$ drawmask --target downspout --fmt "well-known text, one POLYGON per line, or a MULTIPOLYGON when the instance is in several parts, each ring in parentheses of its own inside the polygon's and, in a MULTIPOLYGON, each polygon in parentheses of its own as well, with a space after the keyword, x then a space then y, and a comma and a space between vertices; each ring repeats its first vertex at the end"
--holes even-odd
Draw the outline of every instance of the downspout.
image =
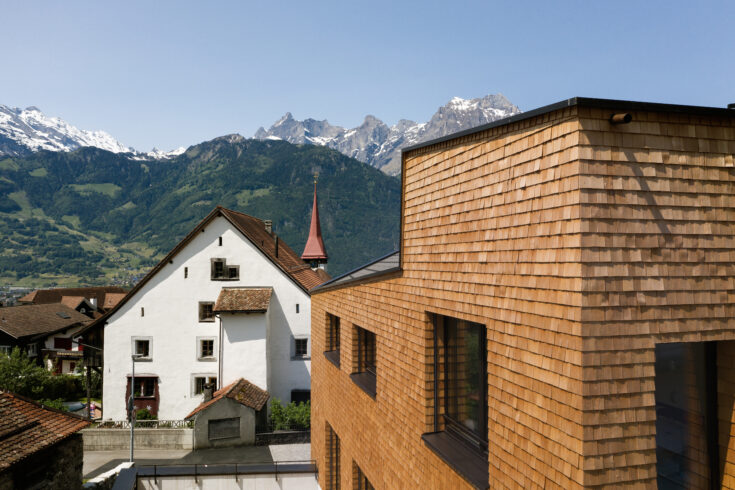
POLYGON ((218 377, 217 386, 215 386, 215 392, 219 387, 223 386, 223 349, 223 333, 222 320, 220 315, 216 315, 216 317, 219 321, 219 339, 218 337, 219 344, 218 351, 219 349, 218 364, 218 377))

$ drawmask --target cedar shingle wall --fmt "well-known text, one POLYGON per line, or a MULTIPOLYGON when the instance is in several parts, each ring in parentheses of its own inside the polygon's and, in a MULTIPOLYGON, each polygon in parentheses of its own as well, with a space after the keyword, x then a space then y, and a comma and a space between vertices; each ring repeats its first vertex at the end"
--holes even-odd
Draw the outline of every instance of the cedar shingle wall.
MULTIPOLYGON (((342 468, 349 468, 353 459, 377 488, 460 488, 468 484, 422 443, 421 434, 433 430, 431 332, 427 312, 438 313, 483 323, 488 326, 489 412, 490 469, 493 488, 516 487, 573 488, 582 484, 582 419, 581 262, 577 148, 578 126, 572 108, 414 152, 407 157, 404 173, 403 277, 313 295, 312 302, 314 352, 321 353, 326 345, 326 312, 341 316, 342 359, 340 371, 319 353, 312 358, 313 456, 324 467, 324 420, 328 421, 342 440, 342 468), (347 377, 352 364, 350 343, 353 324, 377 333, 377 396, 374 402, 347 377)), ((342 471, 343 485, 348 488, 350 475, 342 471)))
POLYGON ((684 342, 735 339, 733 276, 735 272, 735 171, 733 157, 735 150, 735 125, 732 120, 659 113, 633 113, 633 123, 612 127, 607 121, 610 111, 580 107, 579 143, 582 232, 584 371, 584 421, 585 485, 637 482, 656 486, 654 345, 658 342, 684 342))
MULTIPOLYGON (((313 300, 313 457, 324 466, 324 420, 328 421, 342 439, 342 469, 356 462, 377 488, 456 488, 466 484, 422 443, 420 434, 432 430, 431 328, 426 313, 437 313, 483 323, 488 331, 489 460, 491 488, 571 488, 602 485, 655 487, 655 343, 735 340, 733 278, 735 274, 735 123, 730 119, 634 112, 631 124, 612 126, 607 121, 610 111, 573 107, 408 153, 404 165, 403 270, 401 277, 315 294, 313 300), (356 324, 377 334, 377 397, 374 402, 349 380, 352 326, 356 324), (326 312, 342 317, 342 367, 339 371, 320 354, 325 344, 326 312)), ((720 422, 732 422, 735 370, 726 351, 735 354, 732 344, 720 343, 720 422)), ((723 486, 735 487, 735 468, 729 424, 721 426, 723 486)), ((350 484, 350 471, 342 470, 344 488, 350 484)))

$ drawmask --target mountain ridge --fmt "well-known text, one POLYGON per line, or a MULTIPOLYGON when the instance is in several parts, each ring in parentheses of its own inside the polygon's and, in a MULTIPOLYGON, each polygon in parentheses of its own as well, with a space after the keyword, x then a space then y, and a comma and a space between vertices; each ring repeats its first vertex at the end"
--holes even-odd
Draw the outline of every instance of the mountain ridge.
POLYGON ((421 123, 406 119, 402 119, 390 127, 374 115, 368 114, 359 126, 349 129, 332 125, 325 119, 320 121, 310 118, 299 121, 289 111, 277 121, 267 130, 261 126, 252 137, 261 140, 282 140, 297 144, 309 144, 327 146, 391 175, 400 174, 400 150, 405 147, 437 138, 456 132, 492 122, 520 113, 520 109, 501 94, 492 94, 484 97, 472 99, 453 98, 443 106, 439 107, 429 121, 421 123))

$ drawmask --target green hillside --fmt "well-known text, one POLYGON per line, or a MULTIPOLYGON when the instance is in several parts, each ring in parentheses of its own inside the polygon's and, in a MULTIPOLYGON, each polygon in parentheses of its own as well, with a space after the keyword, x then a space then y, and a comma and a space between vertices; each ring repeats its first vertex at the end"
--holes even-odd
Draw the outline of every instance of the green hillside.
POLYGON ((257 141, 230 135, 197 145, 171 161, 140 161, 94 148, 84 148, 72 153, 40 152, 26 158, 0 158, 0 285, 60 285, 129 283, 142 274, 194 227, 217 204, 273 221, 275 232, 296 251, 302 251, 308 232, 314 173, 319 173, 319 193, 322 230, 330 259, 328 270, 333 275, 341 274, 397 247, 398 242, 400 181, 324 146, 294 145, 280 141, 257 141))

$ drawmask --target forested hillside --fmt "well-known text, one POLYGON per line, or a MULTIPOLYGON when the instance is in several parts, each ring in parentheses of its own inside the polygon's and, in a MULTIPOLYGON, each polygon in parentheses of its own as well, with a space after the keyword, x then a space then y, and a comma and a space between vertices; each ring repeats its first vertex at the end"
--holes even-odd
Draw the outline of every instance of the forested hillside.
POLYGON ((328 270, 334 276, 398 247, 400 181, 331 149, 309 145, 294 145, 280 141, 255 141, 235 135, 222 137, 189 148, 184 154, 167 161, 142 161, 94 148, 84 148, 70 153, 42 151, 27 157, 0 159, 0 284, 59 285, 129 282, 148 269, 217 204, 274 222, 274 230, 294 249, 301 252, 308 233, 314 172, 319 174, 319 198, 323 233, 330 259, 328 270))

